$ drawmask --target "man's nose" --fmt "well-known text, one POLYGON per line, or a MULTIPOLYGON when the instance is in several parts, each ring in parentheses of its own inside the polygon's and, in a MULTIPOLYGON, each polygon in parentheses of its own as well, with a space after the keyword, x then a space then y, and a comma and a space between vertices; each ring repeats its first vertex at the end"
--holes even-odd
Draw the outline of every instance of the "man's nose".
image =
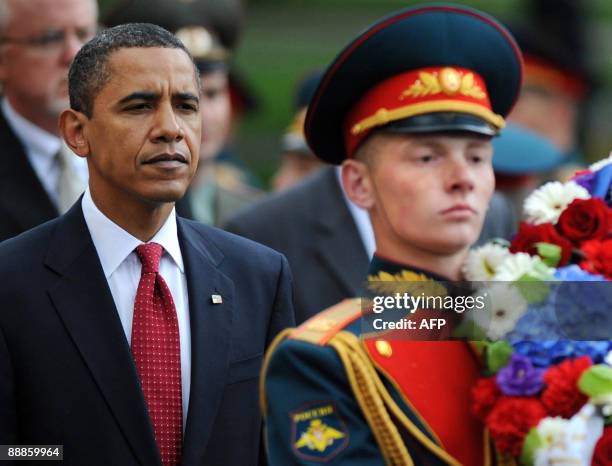
POLYGON ((62 63, 67 66, 70 66, 74 58, 85 42, 78 38, 76 34, 70 33, 71 34, 66 34, 63 46, 62 53, 62 63))
POLYGON ((172 105, 168 104, 161 104, 158 108, 156 115, 155 127, 153 128, 152 137, 154 140, 168 143, 181 141, 184 137, 184 132, 172 105))
POLYGON ((470 191, 474 189, 475 181, 474 171, 467 160, 463 157, 457 157, 451 161, 447 176, 447 189, 450 191, 470 191))

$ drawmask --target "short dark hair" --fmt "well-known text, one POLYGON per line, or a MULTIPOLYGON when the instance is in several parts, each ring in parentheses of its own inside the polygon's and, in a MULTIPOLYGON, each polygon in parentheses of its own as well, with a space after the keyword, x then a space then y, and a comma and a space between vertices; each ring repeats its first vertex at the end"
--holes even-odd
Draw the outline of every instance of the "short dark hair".
POLYGON ((156 47, 182 49, 191 60, 193 64, 196 81, 199 88, 200 82, 199 73, 191 55, 184 45, 176 36, 160 26, 146 23, 127 23, 110 28, 101 31, 80 49, 71 65, 68 78, 70 105, 72 109, 85 114, 89 119, 93 115, 94 99, 111 77, 108 61, 111 54, 118 49, 127 48, 152 48, 156 47))

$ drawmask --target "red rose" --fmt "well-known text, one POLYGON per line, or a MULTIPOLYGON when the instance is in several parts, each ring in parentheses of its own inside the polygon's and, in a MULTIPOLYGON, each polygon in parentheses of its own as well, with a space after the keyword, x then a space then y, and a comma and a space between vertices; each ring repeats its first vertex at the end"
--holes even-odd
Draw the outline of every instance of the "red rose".
POLYGON ((582 244, 581 249, 585 256, 585 259, 578 265, 589 273, 602 275, 609 280, 612 280, 612 239, 602 240, 604 241, 594 240, 588 241, 582 244))
POLYGON ((519 252, 525 252, 533 256, 538 255, 537 248, 537 243, 543 242, 558 245, 561 249, 561 257, 558 265, 560 266, 568 263, 572 253, 573 244, 558 233, 553 224, 547 223, 536 225, 522 222, 518 232, 512 241, 510 248, 510 252, 514 253, 519 252))
POLYGON ((612 426, 604 429, 604 432, 602 436, 598 441, 595 448, 591 466, 610 466, 612 463, 612 426))
POLYGON ((577 245, 585 241, 592 239, 603 239, 609 234, 612 227, 612 218, 611 211, 603 200, 599 198, 592 198, 590 199, 575 199, 561 214, 557 223, 557 230, 565 237, 572 241, 577 245))
POLYGON ((513 397, 502 397, 495 406, 486 419, 486 424, 489 429, 497 449, 501 453, 508 453, 515 457, 521 455, 524 440, 530 429, 537 426, 541 419, 546 416, 546 410, 540 401, 535 398, 513 397))
POLYGON ((575 359, 568 359, 553 367, 549 368, 544 374, 543 379, 546 386, 541 397, 542 402, 550 416, 561 416, 568 419, 578 412, 588 399, 578 388, 578 381, 583 372, 589 368, 592 364, 591 359, 587 356, 583 356, 575 359))
POLYGON ((497 385, 495 377, 490 377, 488 378, 480 378, 472 390, 473 401, 472 412, 480 419, 484 421, 499 398, 501 393, 497 385))

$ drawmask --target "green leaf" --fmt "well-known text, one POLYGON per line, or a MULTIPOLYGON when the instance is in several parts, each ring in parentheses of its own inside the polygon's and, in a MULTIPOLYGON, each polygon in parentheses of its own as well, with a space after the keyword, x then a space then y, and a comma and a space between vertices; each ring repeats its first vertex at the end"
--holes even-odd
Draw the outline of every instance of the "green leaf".
POLYGON ((495 373, 508 364, 513 351, 512 345, 506 341, 497 341, 490 344, 487 349, 487 363, 489 370, 495 373))
POLYGON ((583 373, 578 382, 579 389, 586 395, 590 397, 596 397, 612 393, 612 368, 606 365, 600 364, 591 367, 583 373))
POLYGON ((562 248, 557 245, 544 242, 539 242, 535 244, 537 249, 538 254, 546 265, 550 267, 557 267, 561 259, 562 248))
POLYGON ((550 293, 550 288, 549 284, 534 276, 528 273, 520 277, 514 284, 527 303, 532 304, 544 301, 550 293))
POLYGON ((480 339, 482 340, 476 340, 471 342, 474 346, 477 351, 481 354, 486 350, 490 344, 490 342, 484 339, 480 339))
POLYGON ((544 446, 544 442, 538 432, 536 428, 532 428, 529 432, 525 439, 523 446, 522 453, 520 459, 521 464, 527 466, 533 466, 535 459, 535 454, 536 450, 544 446))
POLYGON ((469 319, 463 319, 457 327, 453 331, 453 337, 458 338, 463 338, 468 340, 481 341, 486 340, 486 333, 473 321, 469 319))

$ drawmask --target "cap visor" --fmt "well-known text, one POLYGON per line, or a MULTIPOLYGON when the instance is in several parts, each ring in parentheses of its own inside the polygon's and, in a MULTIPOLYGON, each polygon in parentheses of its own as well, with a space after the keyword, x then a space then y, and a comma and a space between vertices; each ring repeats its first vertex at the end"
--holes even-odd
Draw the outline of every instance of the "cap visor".
POLYGON ((489 123, 478 117, 467 114, 452 112, 435 112, 394 121, 377 129, 385 132, 398 133, 420 133, 453 132, 457 131, 473 133, 488 136, 495 136, 499 131, 489 123))

